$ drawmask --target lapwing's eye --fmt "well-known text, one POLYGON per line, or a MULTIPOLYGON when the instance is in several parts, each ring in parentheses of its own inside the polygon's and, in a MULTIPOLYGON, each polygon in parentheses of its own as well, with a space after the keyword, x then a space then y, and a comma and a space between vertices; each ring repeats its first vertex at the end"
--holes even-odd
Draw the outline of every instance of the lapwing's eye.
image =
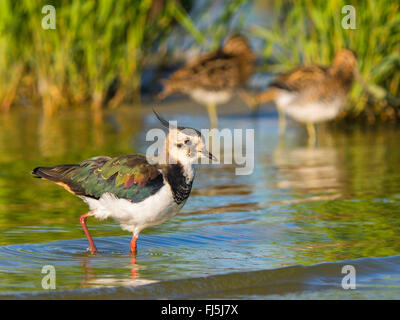
POLYGON ((180 148, 184 145, 180 143, 176 145, 178 146, 176 147, 180 148))
POLYGON ((190 145, 191 143, 190 139, 186 139, 185 142, 186 145, 190 145))

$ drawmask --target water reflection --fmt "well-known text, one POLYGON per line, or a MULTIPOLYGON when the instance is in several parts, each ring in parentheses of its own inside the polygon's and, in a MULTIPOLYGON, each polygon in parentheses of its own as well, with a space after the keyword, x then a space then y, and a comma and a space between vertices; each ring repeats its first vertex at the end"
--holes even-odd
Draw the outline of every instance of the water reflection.
MULTIPOLYGON (((151 107, 147 116, 132 109, 119 109, 112 113, 106 112, 97 120, 81 110, 71 111, 54 120, 45 119, 32 111, 11 113, 8 117, 0 117, 0 293, 15 290, 40 290, 38 275, 43 264, 55 264, 57 271, 57 285, 61 289, 118 286, 135 286, 161 280, 170 280, 168 287, 180 287, 173 281, 240 271, 267 270, 294 264, 306 264, 364 257, 396 255, 400 253, 400 132, 398 128, 370 129, 356 126, 350 130, 328 130, 319 136, 319 142, 316 148, 303 147, 305 140, 294 128, 285 138, 285 143, 277 143, 277 121, 270 117, 252 118, 240 115, 221 118, 221 125, 231 128, 256 128, 256 160, 254 174, 246 176, 236 176, 234 164, 199 167, 191 196, 180 215, 159 226, 145 230, 138 243, 139 253, 135 259, 129 255, 130 236, 112 221, 90 221, 90 228, 102 254, 92 257, 86 254, 87 241, 79 224, 79 217, 87 208, 81 201, 57 186, 31 178, 29 172, 34 166, 61 163, 71 163, 98 155, 116 155, 145 151, 150 142, 145 142, 145 132, 159 125, 150 114, 151 107)), ((176 118, 197 128, 207 123, 206 117, 191 117, 191 121, 183 121, 184 116, 166 116, 170 119, 176 118)))
POLYGON ((399 131, 392 128, 381 128, 374 130, 356 127, 349 133, 340 131, 333 134, 326 131, 317 147, 311 148, 278 146, 273 155, 272 162, 275 167, 274 187, 290 194, 290 198, 274 202, 290 212, 290 220, 299 230, 293 236, 293 241, 297 244, 291 248, 296 260, 303 261, 307 256, 327 261, 337 261, 348 258, 356 258, 374 255, 391 255, 397 253, 400 245, 394 245, 393 238, 399 238, 400 222, 398 214, 394 219, 394 212, 399 212, 400 206, 398 200, 394 200, 400 189, 398 170, 393 168, 400 166, 399 155, 393 151, 397 144, 394 140, 399 138, 399 131))
MULTIPOLYGON (((325 199, 334 199, 340 196, 340 191, 346 188, 346 165, 342 160, 337 149, 327 146, 322 147, 304 147, 296 148, 278 147, 273 154, 273 164, 277 167, 275 187, 279 189, 288 189, 299 195, 303 194, 307 195, 315 194, 317 199, 322 199, 321 196, 325 199)), ((303 201, 309 201, 311 197, 306 197, 303 201)))
POLYGON ((48 157, 61 156, 66 153, 67 149, 67 141, 68 137, 63 130, 64 122, 60 117, 48 117, 43 115, 39 122, 39 144, 38 142, 40 152, 43 157, 48 157))
POLYGON ((94 273, 90 258, 88 257, 83 257, 81 258, 81 262, 80 264, 82 268, 82 274, 83 276, 81 282, 81 286, 82 288, 86 288, 89 287, 88 282, 89 284, 94 277, 95 279, 95 273, 94 273))
POLYGON ((94 138, 96 147, 101 148, 104 144, 104 128, 105 130, 104 123, 104 117, 103 110, 100 108, 96 113, 94 117, 93 116, 94 128, 94 138))
MULTIPOLYGON (((109 259, 115 259, 120 261, 121 263, 129 261, 129 264, 126 265, 126 269, 130 269, 129 274, 125 272, 121 272, 117 274, 106 273, 97 271, 94 266, 96 263, 99 264, 95 256, 82 256, 80 264, 82 269, 82 273, 81 288, 88 288, 111 287, 125 286, 132 287, 158 282, 156 280, 152 280, 139 277, 139 270, 145 266, 139 266, 136 262, 136 258, 133 254, 129 256, 109 256, 103 258, 109 259)), ((100 259, 103 259, 101 256, 100 259)))

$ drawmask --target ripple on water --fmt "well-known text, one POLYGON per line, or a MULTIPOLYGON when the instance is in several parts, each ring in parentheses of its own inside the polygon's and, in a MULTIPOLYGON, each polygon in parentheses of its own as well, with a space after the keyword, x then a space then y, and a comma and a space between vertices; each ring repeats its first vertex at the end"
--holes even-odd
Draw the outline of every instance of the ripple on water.
MULTIPOLYGON (((384 288, 379 292, 397 299, 399 294, 388 289, 398 287, 398 258, 354 259, 378 256, 394 256, 400 253, 400 154, 398 150, 400 130, 372 131, 354 127, 352 132, 321 130, 316 148, 305 148, 301 128, 292 126, 279 142, 277 117, 222 117, 221 124, 230 128, 256 128, 254 174, 246 176, 236 176, 234 164, 199 167, 191 196, 180 215, 159 226, 145 230, 138 240, 139 255, 134 260, 129 254, 130 236, 120 236, 121 230, 117 224, 88 222, 100 253, 94 257, 85 251, 88 244, 78 223, 83 206, 63 190, 51 184, 31 178, 27 173, 38 164, 80 161, 84 158, 100 154, 121 154, 146 150, 145 131, 155 126, 156 118, 140 127, 130 125, 141 121, 128 112, 114 115, 121 131, 113 131, 104 122, 104 145, 96 145, 91 139, 97 135, 90 128, 90 121, 69 121, 61 121, 49 131, 45 128, 38 140, 36 126, 26 125, 24 132, 17 129, 22 126, 0 126, 1 150, 3 150, 1 184, 3 192, 0 196, 0 243, 6 245, 0 247, 0 293, 28 291, 41 293, 42 266, 49 264, 56 266, 58 297, 89 297, 97 294, 101 297, 136 297, 263 297, 351 297, 356 294, 338 289, 341 261, 357 265, 357 272, 360 276, 360 292, 370 297, 378 292, 371 288, 384 288), (43 157, 42 143, 52 142, 47 151, 58 151, 43 157), (29 141, 33 148, 27 148, 21 141, 29 141), (279 268, 299 264, 305 267, 279 268), (310 265, 329 261, 334 264, 310 265), (108 292, 110 286, 122 287, 108 292), (10 130, 16 130, 14 135, 10 135, 10 130)), ((205 117, 189 117, 190 126, 199 128, 207 122, 205 117)), ((78 120, 71 109, 67 116, 72 120, 78 120)), ((24 117, 35 123, 40 118, 24 117)))
POLYGON ((104 237, 96 237, 95 241, 100 252, 95 257, 85 251, 87 244, 87 239, 75 239, 33 244, 20 244, 0 247, 0 271, 8 277, 0 277, 0 286, 5 282, 14 281, 14 288, 26 291, 26 281, 36 281, 36 285, 40 286, 38 279, 42 267, 49 264, 55 266, 57 273, 57 287, 62 288, 77 288, 82 286, 82 280, 86 280, 85 285, 89 286, 95 283, 98 287, 104 278, 109 285, 114 280, 118 279, 118 283, 132 280, 132 272, 135 273, 135 280, 155 281, 170 279, 176 279, 222 273, 229 271, 239 271, 260 269, 266 266, 266 261, 274 259, 260 256, 260 260, 257 264, 256 259, 258 248, 261 244, 260 239, 264 239, 264 249, 270 246, 268 237, 256 234, 253 228, 238 225, 234 230, 225 226, 211 226, 194 233, 173 233, 157 235, 143 235, 139 238, 138 247, 138 254, 134 262, 129 253, 130 236, 104 237), (232 266, 232 260, 238 261, 232 266), (16 273, 22 277, 13 277, 16 273))
POLYGON ((206 277, 164 281, 128 280, 115 281, 115 279, 105 277, 93 280, 91 288, 74 290, 64 290, 50 293, 46 292, 18 293, 0 296, 0 298, 11 299, 112 299, 152 299, 229 298, 233 299, 254 298, 259 298, 279 299, 283 298, 302 299, 306 298, 321 299, 378 298, 400 298, 400 272, 397 266, 400 262, 400 256, 379 258, 366 258, 355 260, 349 260, 333 263, 324 263, 308 266, 302 266, 298 265, 270 270, 262 270, 247 272, 236 272, 218 275, 210 275, 206 277), (343 279, 342 268, 348 265, 353 266, 357 271, 356 290, 344 290, 341 284, 343 279))

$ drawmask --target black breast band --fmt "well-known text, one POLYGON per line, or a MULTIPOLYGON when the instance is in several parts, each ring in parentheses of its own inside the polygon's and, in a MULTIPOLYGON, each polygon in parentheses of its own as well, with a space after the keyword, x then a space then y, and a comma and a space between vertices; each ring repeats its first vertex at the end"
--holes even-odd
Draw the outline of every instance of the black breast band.
POLYGON ((166 180, 170 184, 172 191, 174 200, 177 204, 181 204, 183 202, 189 197, 192 187, 193 179, 188 183, 186 182, 186 178, 184 174, 183 167, 180 163, 176 164, 168 165, 165 171, 166 180))

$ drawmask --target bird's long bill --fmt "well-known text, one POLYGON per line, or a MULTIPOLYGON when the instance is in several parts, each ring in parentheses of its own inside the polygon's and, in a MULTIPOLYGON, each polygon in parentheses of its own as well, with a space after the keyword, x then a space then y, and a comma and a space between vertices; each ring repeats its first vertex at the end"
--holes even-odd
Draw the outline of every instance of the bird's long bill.
POLYGON ((217 158, 210 153, 209 151, 204 148, 202 150, 202 154, 204 157, 209 159, 213 161, 217 161, 217 158))

